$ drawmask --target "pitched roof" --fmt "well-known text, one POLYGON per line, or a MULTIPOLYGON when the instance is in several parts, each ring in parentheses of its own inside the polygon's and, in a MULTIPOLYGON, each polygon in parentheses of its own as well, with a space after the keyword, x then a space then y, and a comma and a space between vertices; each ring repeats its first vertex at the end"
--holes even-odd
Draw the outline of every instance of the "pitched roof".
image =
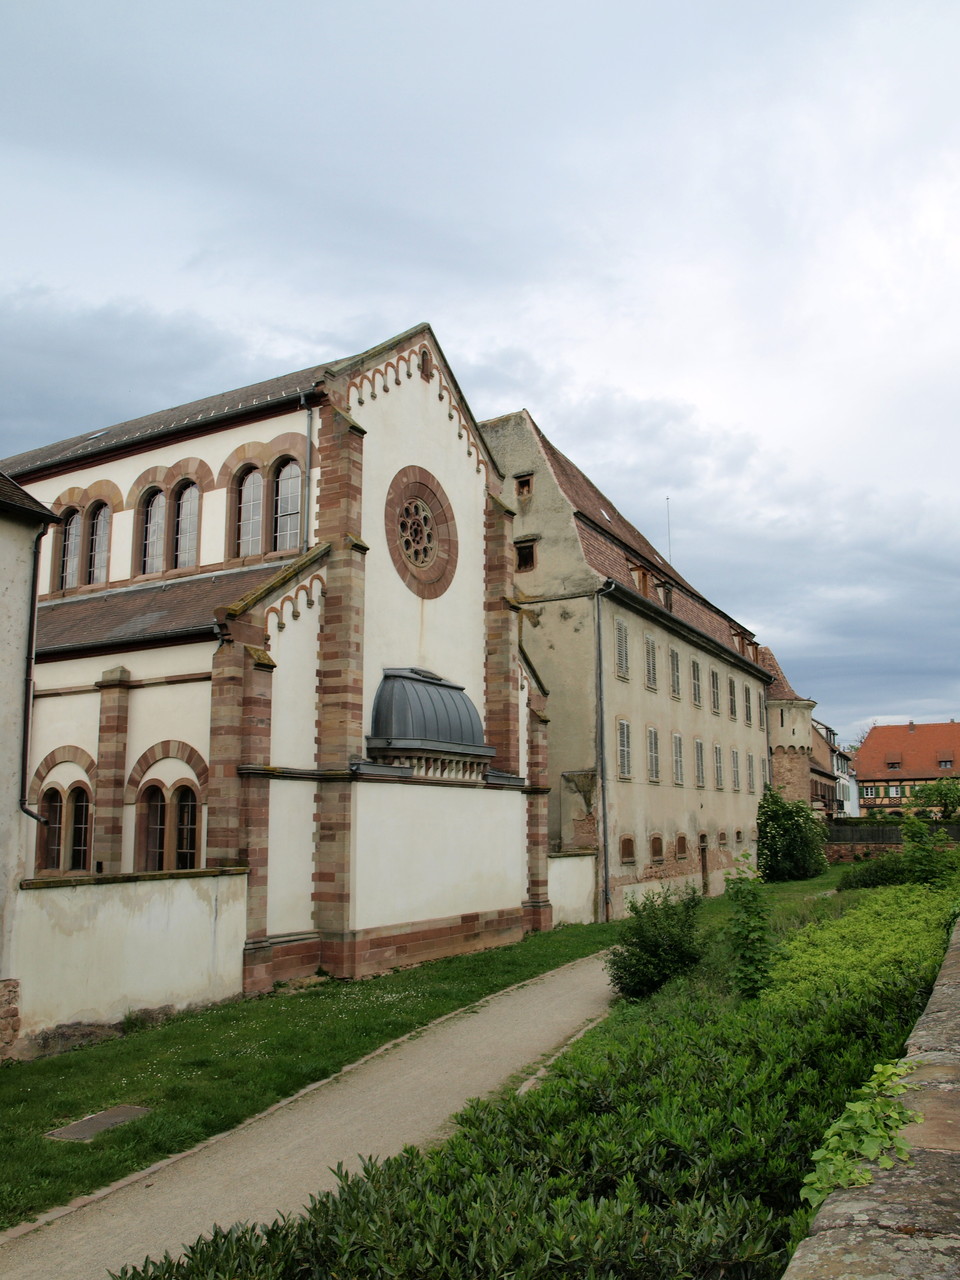
POLYGON ((951 721, 946 723, 874 726, 854 756, 851 764, 859 783, 879 779, 932 779, 960 774, 960 724, 951 721), (940 762, 950 759, 950 767, 940 768, 940 762), (900 765, 896 770, 888 767, 892 764, 900 765))
POLYGON ((40 659, 88 651, 97 651, 211 638, 218 634, 215 611, 245 598, 275 578, 284 578, 289 568, 288 563, 272 564, 199 575, 145 585, 101 591, 40 603, 37 616, 37 654, 40 659))
POLYGON ((707 635, 726 648, 739 652, 734 639, 734 631, 753 639, 752 633, 710 602, 679 574, 676 570, 576 465, 549 441, 531 419, 531 424, 547 461, 562 492, 574 509, 577 533, 587 564, 604 577, 635 591, 638 584, 632 570, 636 567, 648 569, 654 578, 673 587, 671 606, 664 611, 707 635))
POLYGON ((775 701, 814 701, 800 697, 791 686, 771 649, 762 645, 759 650, 760 665, 764 667, 774 678, 772 683, 767 690, 767 699, 775 701))
POLYGON ((0 471, 0 509, 22 522, 35 525, 59 522, 59 518, 45 506, 24 490, 6 474, 0 471))
POLYGON ((327 362, 167 409, 30 450, 3 460, 0 466, 14 476, 24 477, 44 470, 76 465, 103 454, 180 434, 192 427, 208 426, 240 415, 262 413, 299 400, 300 396, 316 389, 328 375, 334 376, 361 365, 420 332, 429 332, 429 326, 422 324, 357 355, 327 362))

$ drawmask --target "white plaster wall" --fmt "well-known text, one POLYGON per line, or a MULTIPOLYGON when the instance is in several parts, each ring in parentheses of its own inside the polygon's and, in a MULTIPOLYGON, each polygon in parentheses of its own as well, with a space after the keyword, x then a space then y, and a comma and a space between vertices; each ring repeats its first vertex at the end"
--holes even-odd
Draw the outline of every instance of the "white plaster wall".
POLYGON ((313 929, 312 912, 315 784, 309 781, 289 780, 276 780, 270 782, 268 843, 269 849, 267 905, 267 933, 272 934, 300 933, 313 929))
POLYGON ((567 923, 589 923, 595 921, 596 879, 596 858, 591 855, 548 858, 548 885, 549 897, 553 910, 553 920, 555 925, 567 923))
POLYGON ((25 850, 35 824, 21 814, 19 803, 20 798, 24 676, 32 597, 33 549, 38 527, 0 515, 0 613, 4 642, 0 647, 0 807, 0 979, 19 976, 11 968, 12 915, 11 908, 18 880, 25 872, 25 850))
POLYGON ((525 835, 525 798, 522 793, 453 787, 370 782, 355 786, 355 847, 364 851, 363 859, 354 858, 351 928, 360 929, 517 907, 526 898, 525 835))
MULTIPOLYGON (((113 459, 106 465, 99 459, 61 475, 24 483, 24 488, 49 506, 70 487, 84 489, 105 476, 115 483, 126 501, 138 477, 149 467, 169 467, 184 459, 198 457, 208 464, 216 481, 222 464, 242 444, 267 443, 278 436, 290 432, 306 435, 306 411, 298 410, 265 421, 212 431, 192 439, 155 443, 148 453, 113 459)), ((226 490, 214 490, 204 495, 202 500, 200 564, 223 562, 226 536, 226 490)), ((113 515, 111 536, 110 581, 121 581, 130 577, 133 547, 134 514, 131 509, 113 515)), ((51 549, 47 548, 41 571, 41 593, 50 587, 51 549)))
POLYGON ((99 731, 99 691, 60 697, 39 698, 34 700, 33 727, 31 736, 29 773, 31 778, 41 760, 53 749, 68 745, 77 746, 88 752, 93 759, 97 760, 99 731))
POLYGON ((370 549, 365 562, 366 606, 364 645, 364 718, 369 732, 372 704, 385 667, 419 666, 463 685, 482 717, 484 702, 483 530, 486 484, 483 469, 478 475, 476 449, 468 455, 468 436, 458 439, 458 422, 449 420, 447 400, 438 401, 438 374, 428 383, 417 374, 409 380, 402 373, 400 385, 361 406, 352 403, 351 412, 365 429, 362 534, 370 549), (455 577, 446 592, 435 600, 421 600, 402 582, 392 562, 386 540, 384 509, 389 483, 404 466, 420 465, 437 478, 450 500, 457 527, 459 553, 455 577))
POLYGON ((190 644, 133 650, 89 657, 73 657, 59 661, 37 663, 35 670, 35 685, 38 690, 57 689, 81 686, 92 686, 101 679, 104 671, 121 666, 128 668, 132 680, 145 680, 210 671, 217 643, 213 639, 190 644))
POLYGON ((156 685, 132 690, 130 695, 127 746, 127 770, 128 774, 145 750, 163 740, 179 740, 195 748, 205 761, 209 761, 209 740, 212 684, 199 682, 179 685, 156 685))
POLYGON ((67 1021, 116 1021, 132 1009, 172 1004, 179 1007, 226 998, 242 990, 242 958, 246 918, 246 876, 234 875, 91 885, 74 885, 20 892, 17 902, 14 944, 14 971, 21 981, 21 1034, 28 1034, 67 1021))
POLYGON ((269 627, 270 653, 277 665, 272 676, 271 763, 277 766, 313 769, 316 762, 317 677, 319 628, 322 615, 322 599, 318 588, 314 588, 314 607, 307 607, 301 594, 298 606, 299 618, 294 618, 290 603, 283 604, 284 629, 279 631, 276 615, 271 614, 269 627))

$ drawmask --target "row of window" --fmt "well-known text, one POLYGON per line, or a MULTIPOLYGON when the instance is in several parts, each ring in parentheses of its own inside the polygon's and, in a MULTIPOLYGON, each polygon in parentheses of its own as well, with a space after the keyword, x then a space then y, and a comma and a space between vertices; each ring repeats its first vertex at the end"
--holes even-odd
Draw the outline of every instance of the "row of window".
MULTIPOLYGON (((726 706, 729 718, 738 720, 741 708, 744 723, 752 726, 754 717, 754 700, 752 687, 744 681, 741 692, 735 677, 728 676, 726 682, 726 706)), ((630 680, 629 632, 627 623, 622 618, 615 618, 615 666, 617 678, 630 680)), ((654 636, 646 634, 644 638, 644 678, 647 689, 658 690, 657 644, 654 636)), ((682 659, 678 649, 671 647, 668 652, 669 670, 669 690, 672 698, 679 700, 683 697, 682 659)), ((691 700, 698 707, 703 705, 703 672, 700 660, 692 658, 689 665, 689 680, 691 700)), ((722 681, 720 671, 711 667, 708 672, 709 686, 709 706, 713 714, 720 715, 723 707, 722 681)), ((763 698, 759 695, 756 701, 759 728, 765 727, 763 698)))
MULTIPOLYGON (((622 781, 634 778, 631 722, 622 718, 617 720, 618 762, 618 776, 622 781)), ((659 729, 650 725, 646 731, 646 758, 647 780, 653 784, 662 781, 660 738, 659 729)), ((679 733, 672 733, 670 745, 670 771, 673 784, 679 786, 687 784, 683 735, 679 733)), ((707 746, 701 738, 694 738, 693 778, 695 787, 705 788, 707 784, 707 746)), ((724 748, 719 744, 712 744, 712 781, 715 789, 723 790, 726 782, 724 748)), ((744 781, 741 766, 741 752, 737 747, 729 750, 730 773, 729 779, 732 790, 741 791, 744 781)), ((754 754, 749 752, 743 756, 746 788, 749 792, 756 792, 758 774, 754 754)), ((767 759, 761 755, 759 772, 761 787, 767 784, 767 759)))
MULTIPOLYGON (((633 835, 622 835, 620 839, 620 862, 626 864, 636 863, 636 843, 633 835)), ((650 837, 649 846, 650 862, 661 864, 664 860, 664 840, 662 835, 656 833, 650 837)), ((688 856, 688 841, 686 833, 678 833, 674 840, 674 855, 677 860, 685 860, 688 856)), ((708 851, 708 836, 706 832, 700 832, 698 836, 698 851, 703 859, 708 851)), ((718 842, 721 847, 725 847, 727 843, 727 833, 721 830, 718 834, 718 842)), ((735 833, 735 840, 739 845, 743 840, 743 831, 738 829, 735 833)))
MULTIPOLYGON (((142 789, 137 804, 135 865, 138 871, 190 870, 198 866, 199 806, 197 793, 191 785, 181 784, 167 790, 152 782, 142 789)), ((45 822, 39 827, 36 860, 37 874, 91 873, 92 825, 93 812, 89 791, 79 784, 64 792, 54 786, 45 790, 40 798, 39 811, 45 822)))
MULTIPOLYGON (((257 467, 248 467, 235 478, 232 527, 227 556, 255 556, 268 551, 294 551, 300 546, 302 470, 293 459, 282 459, 266 477, 257 467)), ((196 482, 187 479, 168 493, 157 486, 145 491, 138 506, 135 539, 136 550, 134 573, 153 574, 170 569, 192 568, 198 564, 201 505, 201 491, 196 482)), ((85 511, 67 508, 63 520, 50 589, 67 590, 83 585, 95 585, 107 582, 111 511, 106 502, 98 502, 85 511)))

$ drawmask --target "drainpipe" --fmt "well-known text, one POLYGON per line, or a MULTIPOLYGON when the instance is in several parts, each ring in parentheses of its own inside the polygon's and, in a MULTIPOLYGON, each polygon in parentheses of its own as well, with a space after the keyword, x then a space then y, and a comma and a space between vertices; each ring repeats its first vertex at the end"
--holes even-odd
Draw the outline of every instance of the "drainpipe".
POLYGON ((22 718, 22 742, 19 804, 21 811, 35 821, 47 826, 47 819, 30 809, 27 804, 28 784, 27 769, 28 771, 33 695, 33 666, 36 635, 36 607, 39 577, 40 543, 46 532, 44 525, 36 536, 34 544, 30 602, 30 612, 26 650, 22 718))
POLYGON ((307 417, 305 441, 306 445, 305 456, 305 466, 302 489, 301 510, 301 555, 309 549, 309 516, 310 476, 312 464, 312 437, 313 409, 307 402, 306 393, 301 393, 300 403, 302 408, 306 410, 307 417))
POLYGON ((602 605, 601 598, 613 590, 616 584, 609 578, 596 593, 596 615, 595 619, 596 641, 596 727, 601 843, 603 882, 603 919, 608 922, 611 917, 610 873, 607 810, 605 731, 602 626, 602 605))

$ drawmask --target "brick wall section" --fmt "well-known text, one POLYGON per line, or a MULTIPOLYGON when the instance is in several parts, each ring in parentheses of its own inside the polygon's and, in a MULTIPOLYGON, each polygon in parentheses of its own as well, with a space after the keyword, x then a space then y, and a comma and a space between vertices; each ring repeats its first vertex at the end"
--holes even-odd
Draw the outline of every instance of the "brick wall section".
POLYGON ((103 871, 108 874, 121 871, 124 790, 126 781, 126 762, 130 672, 122 665, 103 672, 97 687, 100 691, 99 730, 96 793, 94 809, 93 860, 103 863, 103 871))
POLYGON ((439 957, 478 951, 520 940, 524 931, 523 911, 518 907, 482 913, 475 913, 348 933, 338 941, 330 940, 324 944, 324 967, 338 975, 359 977, 439 957))
POLYGON ((528 771, 526 792, 527 804, 527 898, 523 905, 524 932, 548 930, 552 927, 552 907, 549 901, 548 884, 548 860, 549 844, 547 799, 549 790, 548 777, 546 697, 531 687, 528 694, 527 731, 528 771))
POLYGON ((236 863, 241 840, 241 784, 235 767, 242 761, 243 739, 243 702, 245 653, 243 644, 228 636, 220 645, 213 656, 211 695, 210 746, 207 800, 207 866, 236 863))
MULTIPOLYGON (((269 778, 244 776, 241 786, 242 806, 238 854, 240 861, 251 868, 247 886, 247 940, 265 937, 267 924, 269 800, 270 792, 269 778)), ((244 644, 244 679, 242 717, 242 764, 270 765, 272 691, 272 666, 263 660, 267 657, 258 646, 244 644)), ((262 627, 257 627, 262 642, 262 627)))
POLYGON ((518 608, 512 601, 515 558, 513 542, 513 515, 495 496, 487 493, 485 516, 485 731, 486 741, 497 750, 492 767, 511 774, 519 773, 519 736, 520 730, 519 685, 516 663, 518 648, 518 608))
POLYGON ((18 1038, 20 1029, 19 1003, 20 987, 18 979, 0 980, 0 1058, 7 1057, 18 1038))
POLYGON ((342 942, 349 928, 352 815, 350 761, 364 756, 363 715, 364 545, 360 539, 364 432, 346 415, 329 405, 322 410, 318 443, 321 480, 318 490, 315 533, 318 541, 330 544, 326 573, 327 585, 318 653, 316 767, 341 774, 317 785, 315 814, 314 921, 321 938, 322 963, 331 973, 347 976, 350 967, 342 942))

